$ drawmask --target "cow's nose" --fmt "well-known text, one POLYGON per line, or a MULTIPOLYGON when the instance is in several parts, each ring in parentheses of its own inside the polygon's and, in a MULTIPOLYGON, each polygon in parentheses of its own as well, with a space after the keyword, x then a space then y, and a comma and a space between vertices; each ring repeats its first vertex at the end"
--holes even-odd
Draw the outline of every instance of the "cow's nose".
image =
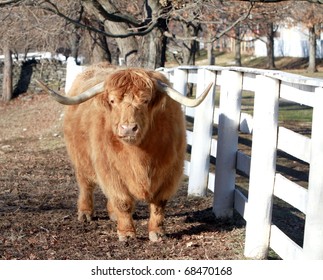
POLYGON ((124 137, 127 136, 135 136, 137 134, 138 130, 138 125, 135 123, 131 123, 127 124, 124 124, 120 125, 119 130, 119 134, 124 137))

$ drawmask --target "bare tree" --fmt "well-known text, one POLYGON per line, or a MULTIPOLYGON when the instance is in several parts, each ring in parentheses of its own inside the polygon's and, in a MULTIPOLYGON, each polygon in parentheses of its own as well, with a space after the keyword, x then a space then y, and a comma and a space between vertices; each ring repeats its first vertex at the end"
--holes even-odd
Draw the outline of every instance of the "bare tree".
POLYGON ((38 3, 39 7, 43 8, 75 24, 93 32, 115 39, 118 45, 120 53, 120 60, 128 65, 145 66, 149 68, 155 68, 163 64, 165 55, 164 38, 163 33, 167 26, 165 22, 166 19, 164 15, 167 11, 169 4, 162 1, 155 0, 137 1, 131 3, 123 1, 109 1, 98 0, 94 1, 80 1, 87 14, 88 23, 82 22, 78 22, 72 17, 66 15, 62 9, 59 1, 43 1, 38 3), (105 28, 97 28, 99 22, 105 28), (129 7, 136 12, 134 14, 129 11, 129 7), (149 52, 145 51, 149 48, 149 52))
MULTIPOLYGON (((62 10, 59 1, 50 0, 39 2, 39 6, 58 15, 72 23, 107 37, 112 38, 116 41, 120 52, 120 61, 129 66, 133 65, 151 68, 159 67, 164 65, 166 57, 166 47, 167 41, 171 40, 180 47, 183 53, 182 61, 186 64, 193 64, 195 59, 195 54, 197 50, 199 42, 212 43, 222 36, 241 21, 246 18, 249 12, 247 8, 244 13, 241 9, 242 15, 237 11, 230 21, 227 19, 228 13, 226 13, 230 4, 224 4, 224 2, 219 0, 210 0, 206 1, 198 0, 192 0, 188 1, 180 0, 138 0, 131 2, 111 0, 109 1, 100 0, 86 1, 81 1, 87 14, 83 19, 87 18, 87 22, 80 22, 71 17, 68 17, 62 10), (206 27, 211 25, 208 22, 212 25, 216 25, 216 32, 210 36, 206 27), (104 28, 97 28, 101 23, 104 28)), ((251 5, 246 4, 248 8, 251 5)))
MULTIPOLYGON (((10 9, 23 8, 33 15, 33 24, 23 24, 23 26, 35 26, 35 22, 39 26, 23 32, 22 36, 33 31, 38 31, 41 35, 35 33, 31 46, 35 44, 35 38, 43 38, 37 41, 51 47, 57 45, 57 40, 53 40, 55 32, 63 30, 68 31, 65 35, 64 44, 71 46, 73 57, 77 55, 79 49, 87 45, 92 51, 91 62, 102 60, 116 61, 116 54, 119 55, 119 62, 129 65, 141 66, 151 68, 155 68, 164 65, 166 58, 166 45, 168 41, 173 41, 183 49, 184 56, 183 63, 193 65, 196 51, 200 42, 205 43, 212 47, 214 42, 235 28, 237 37, 239 29, 238 25, 244 20, 248 19, 253 2, 263 2, 264 10, 270 10, 273 5, 266 2, 288 2, 284 1, 231 1, 209 0, 205 1, 199 0, 136 0, 132 1, 102 0, 93 0, 89 1, 79 0, 74 1, 60 0, 20 0, 0 1, 0 7, 9 7, 10 9), (41 10, 46 17, 49 26, 41 21, 41 10), (63 20, 57 20, 58 17, 63 20)), ((277 15, 268 13, 268 18, 277 15)), ((264 17, 260 16, 259 20, 263 23, 264 17)), ((27 42, 25 37, 20 42, 27 42)), ((290 0, 289 2, 300 2, 290 0)), ((318 2, 322 1, 308 0, 318 2)))
MULTIPOLYGON (((60 17, 36 6, 34 1, 0 1, 0 20, 2 24, 0 27, 0 49, 2 49, 5 56, 3 74, 5 78, 3 83, 2 98, 7 101, 13 98, 13 93, 12 78, 12 53, 18 60, 18 54, 25 54, 25 59, 28 52, 32 50, 42 51, 43 50, 54 52, 61 46, 62 39, 67 43, 67 37, 71 35, 75 29, 74 25, 68 24, 60 17)), ((75 2, 68 4, 70 2, 64 0, 66 6, 66 12, 73 11, 75 14, 76 7, 75 2)))
POLYGON ((12 99, 13 91, 12 72, 12 53, 8 45, 6 45, 3 47, 4 59, 4 68, 3 75, 2 100, 6 102, 11 100, 12 99))
POLYGON ((164 34, 173 40, 185 42, 194 42, 206 44, 208 55, 208 63, 212 65, 215 63, 215 58, 213 48, 215 42, 239 25, 242 21, 246 20, 249 15, 253 5, 252 3, 243 3, 238 6, 236 2, 226 2, 218 0, 210 0, 208 1, 193 1, 190 6, 188 4, 181 7, 181 9, 176 10, 176 17, 171 18, 174 20, 180 19, 183 24, 188 24, 198 26, 198 32, 190 35, 183 32, 178 32, 178 30, 170 29, 170 31, 164 34))
POLYGON ((241 42, 244 36, 246 28, 246 22, 253 10, 255 4, 246 5, 246 3, 239 3, 230 1, 226 3, 226 8, 225 12, 227 21, 234 23, 234 27, 225 34, 228 37, 234 38, 234 44, 235 64, 237 66, 241 66, 241 42))
POLYGON ((318 4, 309 3, 303 2, 305 3, 298 3, 294 5, 291 12, 291 16, 294 20, 294 24, 301 22, 307 27, 308 31, 309 53, 308 71, 313 73, 317 71, 316 56, 317 42, 317 38, 321 31, 321 25, 323 22, 323 6, 318 4))
POLYGON ((250 29, 258 31, 257 37, 262 40, 262 35, 266 38, 265 42, 267 47, 268 68, 275 69, 274 52, 274 39, 278 26, 282 21, 282 19, 294 19, 293 23, 289 22, 290 25, 301 23, 305 25, 308 29, 309 39, 309 57, 308 72, 316 72, 316 44, 317 34, 319 33, 321 24, 323 21, 323 7, 320 3, 323 1, 269 1, 272 2, 279 2, 270 4, 260 3, 256 5, 252 12, 252 18, 249 22, 250 29))
POLYGON ((271 69, 275 69, 274 40, 275 39, 279 21, 280 23, 283 18, 289 18, 293 0, 286 3, 283 1, 271 1, 276 3, 268 3, 270 4, 263 3, 259 3, 255 4, 247 23, 250 29, 254 34, 256 38, 262 41, 266 44, 267 56, 267 68, 271 69))

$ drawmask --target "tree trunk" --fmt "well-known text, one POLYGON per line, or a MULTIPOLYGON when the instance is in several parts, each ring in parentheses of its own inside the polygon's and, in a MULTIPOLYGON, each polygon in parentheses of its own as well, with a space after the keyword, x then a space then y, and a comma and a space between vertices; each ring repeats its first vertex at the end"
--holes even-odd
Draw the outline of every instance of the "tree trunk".
POLYGON ((3 48, 4 56, 4 60, 3 77, 3 81, 2 100, 5 101, 10 101, 13 97, 13 87, 12 74, 13 66, 12 57, 12 53, 8 45, 5 45, 4 50, 3 48))
MULTIPOLYGON (((94 4, 94 1, 84 1, 83 5, 88 14, 95 16, 94 17, 104 23, 104 29, 109 32, 113 34, 125 34, 129 33, 129 25, 125 23, 119 22, 113 22, 108 20, 104 17, 104 13, 102 13, 105 9, 112 13, 117 10, 114 6, 110 1, 105 1, 103 7, 101 4, 97 3, 94 4)), ((119 64, 126 65, 130 64, 136 56, 138 51, 138 45, 137 41, 135 37, 131 36, 126 38, 117 38, 115 39, 119 49, 120 53, 119 60, 119 64)))
POLYGON ((275 64, 274 49, 274 33, 275 35, 273 23, 269 23, 267 26, 267 43, 266 41, 267 49, 267 60, 268 58, 267 67, 270 69, 274 69, 276 68, 275 64))
POLYGON ((81 38, 80 34, 79 34, 76 32, 72 34, 70 40, 70 44, 71 52, 70 56, 75 58, 76 62, 77 61, 79 53, 79 50, 81 38))
POLYGON ((215 57, 213 45, 213 42, 209 42, 211 43, 207 43, 207 60, 208 60, 207 64, 210 65, 215 65, 215 57))
MULTIPOLYGON (((183 64, 186 65, 195 65, 196 55, 196 54, 198 50, 198 44, 196 40, 190 40, 188 41, 183 41, 183 51, 182 49, 183 55, 183 64)), ((199 26, 195 26, 192 24, 188 25, 187 23, 182 23, 184 37, 188 38, 197 36, 200 28, 199 26)))
POLYGON ((94 43, 93 44, 91 50, 91 52, 90 63, 93 64, 101 62, 111 62, 111 56, 108 50, 104 49, 100 44, 94 43))
POLYGON ((235 47, 235 65, 237 66, 241 66, 241 48, 240 31, 240 27, 238 24, 235 28, 235 41, 234 39, 235 47))
POLYGON ((139 61, 139 66, 151 69, 155 69, 159 67, 163 67, 165 63, 166 59, 166 45, 167 41, 163 32, 167 30, 167 25, 166 20, 161 17, 159 19, 161 5, 158 0, 146 0, 145 3, 145 8, 146 18, 152 20, 152 22, 157 21, 158 23, 158 27, 154 28, 150 33, 138 39, 139 42, 142 41, 142 44, 139 43, 140 47, 137 53, 137 58, 133 60, 135 63, 134 67, 139 61))
MULTIPOLYGON (((119 60, 119 64, 121 65, 134 66, 138 66, 140 65, 136 65, 138 50, 138 43, 135 37, 129 37, 125 38, 117 38, 115 39, 117 43, 118 47, 120 51, 119 60)), ((129 26, 127 24, 123 23, 117 23, 109 21, 105 21, 105 29, 114 34, 125 34, 129 32, 128 30, 129 26)))
MULTIPOLYGON (((112 56, 107 42, 106 37, 100 34, 90 33, 86 35, 89 42, 89 47, 90 51, 89 58, 91 64, 93 64, 101 62, 107 62, 105 61, 112 63, 112 56)), ((116 56, 114 63, 118 65, 118 60, 116 56)))
MULTIPOLYGON (((144 36, 131 36, 124 38, 115 38, 120 52, 119 60, 119 64, 130 66, 143 67, 154 69, 164 65, 165 61, 165 46, 166 42, 163 33, 167 28, 166 20, 160 17, 158 20, 158 26, 148 34, 144 36)), ((104 23, 104 29, 113 34, 127 34, 131 32, 132 26, 124 22, 115 22, 107 20, 104 16, 103 10, 109 11, 109 14, 118 11, 111 1, 84 1, 83 5, 86 11, 90 14, 94 16, 99 20, 104 23)), ((150 19, 153 23, 159 16, 160 8, 160 4, 158 0, 147 0, 145 3, 145 12, 148 14, 146 19, 150 19)))
POLYGON ((316 64, 316 39, 315 26, 313 26, 309 28, 309 55, 308 72, 309 72, 313 73, 317 71, 316 64))
MULTIPOLYGON (((142 47, 138 51, 137 58, 133 61, 129 63, 133 64, 136 60, 139 62, 139 66, 151 69, 155 69, 159 67, 163 67, 165 63, 165 46, 166 42, 164 39, 163 31, 158 28, 156 28, 148 34, 142 38, 143 42, 142 43, 142 47)), ((131 66, 136 66, 135 64, 131 66)))

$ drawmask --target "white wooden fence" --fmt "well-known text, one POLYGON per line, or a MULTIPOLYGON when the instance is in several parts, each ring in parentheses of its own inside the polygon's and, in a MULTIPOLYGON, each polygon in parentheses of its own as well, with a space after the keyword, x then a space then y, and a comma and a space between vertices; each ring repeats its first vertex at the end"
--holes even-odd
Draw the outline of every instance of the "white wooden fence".
MULTIPOLYGON (((194 109, 185 108, 186 115, 194 119, 193 131, 187 131, 187 141, 191 148, 191 159, 185 162, 185 174, 189 176, 188 191, 189 195, 204 196, 208 189, 214 192, 213 211, 216 217, 231 217, 235 208, 246 221, 245 257, 260 259, 266 258, 270 246, 282 259, 323 259, 323 130, 320 123, 323 119, 323 81, 275 71, 232 67, 228 68, 212 66, 194 67, 161 68, 156 70, 163 72, 173 84, 174 88, 186 95, 188 83, 195 84, 198 96, 207 84, 214 81, 213 91, 200 106, 194 109), (272 209, 274 196, 278 197, 306 214, 303 249, 280 230, 277 226, 272 224, 272 209), (278 125, 279 100, 283 99, 313 107, 312 130, 311 139, 278 125), (302 187, 276 172, 276 155, 278 149, 310 164, 308 188, 302 187), (254 103, 253 116, 241 112, 242 91, 254 91, 254 103), (238 141, 239 133, 252 133, 251 157, 238 149, 238 141), (236 174, 240 171, 249 176, 248 199, 236 187, 236 174), (210 157, 216 158, 216 172, 210 172, 210 157), (218 92, 215 88, 220 88, 220 99, 219 106, 215 106, 218 92), (218 132, 214 138, 213 127, 217 126, 218 132)), ((70 79, 81 69, 73 70, 71 59, 66 76, 70 79)))
POLYGON ((204 195, 207 188, 214 192, 213 211, 217 217, 231 217, 234 208, 243 216, 246 222, 245 256, 257 259, 266 258, 270 246, 282 259, 323 259, 323 131, 321 123, 323 119, 323 80, 308 78, 276 71, 270 71, 245 68, 228 68, 208 66, 204 67, 181 67, 170 69, 158 69, 165 73, 173 83, 174 88, 186 94, 187 83, 197 84, 196 91, 198 95, 206 84, 212 81, 220 88, 220 98, 219 107, 215 107, 215 88, 202 105, 194 110, 186 108, 186 114, 195 118, 193 132, 187 131, 188 144, 192 145, 190 162, 186 162, 185 174, 189 176, 188 193, 192 195, 204 195), (272 224, 272 209, 274 196, 278 197, 306 214, 303 248, 296 244, 276 226, 272 224), (279 99, 283 99, 313 107, 312 134, 310 138, 278 125, 279 99), (278 149, 308 163, 310 167, 308 189, 300 186, 276 172, 276 155, 278 149), (241 112, 241 102, 243 90, 254 92, 254 101, 253 116, 241 112), (240 133, 252 133, 252 141, 251 156, 244 154, 238 147, 238 137, 240 133), (239 170, 249 176, 248 199, 236 188, 236 175, 239 170), (216 158, 216 173, 209 172, 210 156, 216 158), (215 124, 218 129, 217 140, 212 137, 212 129, 215 124))

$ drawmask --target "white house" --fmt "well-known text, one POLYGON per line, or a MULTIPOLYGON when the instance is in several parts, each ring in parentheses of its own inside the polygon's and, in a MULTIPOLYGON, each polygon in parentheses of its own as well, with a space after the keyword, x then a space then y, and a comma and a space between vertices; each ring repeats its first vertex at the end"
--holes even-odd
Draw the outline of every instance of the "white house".
MULTIPOLYGON (((283 24, 278 27, 277 34, 278 35, 274 40, 274 53, 275 57, 289 56, 290 57, 308 57, 309 55, 308 29, 300 24, 291 27, 283 24)), ((266 48, 266 44, 261 40, 256 40, 254 43, 254 55, 259 57, 260 56, 267 56, 266 48)), ((323 58, 323 33, 317 41, 317 58, 323 58)), ((267 40, 264 37, 263 40, 267 40)))

